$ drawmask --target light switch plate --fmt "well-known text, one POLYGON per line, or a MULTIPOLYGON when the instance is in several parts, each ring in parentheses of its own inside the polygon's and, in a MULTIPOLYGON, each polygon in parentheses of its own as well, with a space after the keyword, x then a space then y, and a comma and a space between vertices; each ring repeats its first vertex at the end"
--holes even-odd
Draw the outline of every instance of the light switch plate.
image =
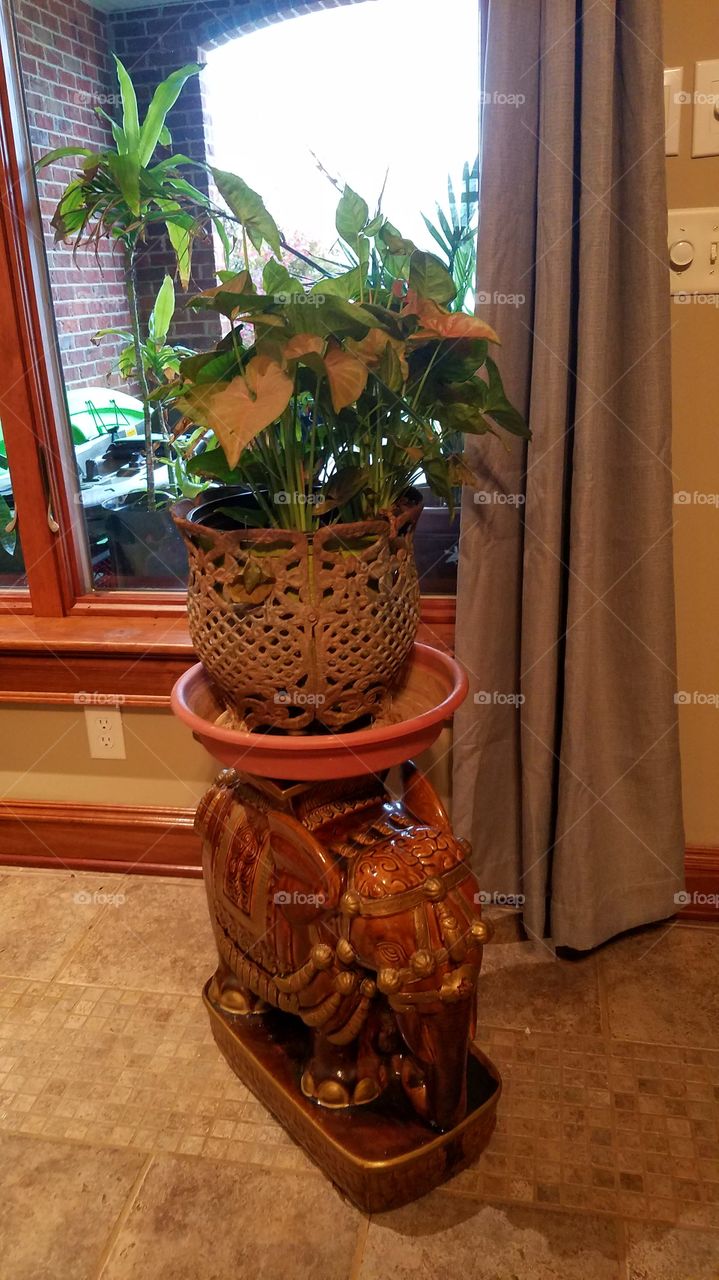
POLYGON ((697 157, 719 155, 719 117, 716 110, 719 99, 719 59, 696 62, 693 102, 693 135, 692 156, 697 157))
POLYGON ((719 208, 670 209, 668 219, 671 289, 671 294, 719 294, 719 208), (691 255, 691 262, 681 270, 671 267, 672 251, 674 256, 683 260, 691 255))
POLYGON ((678 155, 680 148, 680 133, 681 109, 683 102, 683 66, 664 69, 665 135, 665 155, 678 155))

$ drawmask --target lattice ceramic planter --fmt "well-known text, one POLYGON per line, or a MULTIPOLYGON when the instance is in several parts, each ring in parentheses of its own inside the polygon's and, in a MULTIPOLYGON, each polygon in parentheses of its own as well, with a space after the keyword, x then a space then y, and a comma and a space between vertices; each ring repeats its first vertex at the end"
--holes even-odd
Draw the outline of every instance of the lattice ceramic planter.
POLYGON ((236 724, 253 731, 303 733, 314 727, 337 732, 380 714, 411 653, 419 623, 420 593, 413 551, 414 530, 422 508, 420 497, 411 495, 390 514, 360 523, 327 526, 314 534, 273 529, 220 529, 174 514, 175 523, 185 540, 189 556, 188 619, 195 652, 222 694, 236 724))

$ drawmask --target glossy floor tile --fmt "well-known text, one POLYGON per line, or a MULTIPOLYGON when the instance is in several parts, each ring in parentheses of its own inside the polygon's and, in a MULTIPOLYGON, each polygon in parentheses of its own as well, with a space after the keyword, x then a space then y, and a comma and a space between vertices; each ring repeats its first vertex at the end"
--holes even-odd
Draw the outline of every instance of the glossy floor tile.
POLYGON ((53 871, 29 871, 21 873, 0 874, 0 973, 49 979, 72 953, 93 922, 101 917, 119 893, 120 877, 53 871))
POLYGON ((491 1206, 437 1192, 423 1200, 375 1219, 370 1225, 358 1280, 453 1280, 462 1275, 477 1280, 585 1280, 620 1280, 620 1248, 617 1230, 612 1219, 576 1214, 544 1213, 536 1209, 513 1206, 491 1206))
POLYGON ((606 988, 610 1032, 616 1038, 698 1046, 716 1047, 719 1024, 719 931, 710 927, 688 927, 671 923, 643 931, 610 944, 598 953, 597 960, 606 988))
POLYGON ((50 1141, 0 1133, 0 1273, 4 1280, 92 1280, 98 1274, 110 1236, 145 1166, 147 1158, 136 1152, 50 1141))
POLYGON ((199 991, 216 964, 201 883, 142 878, 16 871, 0 877, 0 1190, 0 1278, 9 1280, 241 1280, 245 1275, 277 1280, 373 1280, 467 1276, 483 1280, 715 1280, 719 1273, 719 1041, 716 1005, 719 930, 676 926, 638 931, 580 960, 566 960, 508 933, 488 949, 480 986, 479 1042, 501 1070, 504 1084, 495 1133, 480 1161, 421 1202, 368 1221, 337 1193, 228 1068, 213 1042, 199 991))
POLYGON ((153 1164, 118 1235, 102 1275, 102 1280, 237 1280, 344 1280, 349 1278, 362 1218, 358 1211, 341 1201, 322 1175, 271 1174, 265 1171, 239 1168, 218 1163, 160 1156, 153 1164))
POLYGON ((107 908, 101 920, 94 921, 81 944, 60 973, 64 982, 129 986, 139 990, 196 993, 215 969, 216 958, 203 883, 162 880, 137 876, 125 878, 122 887, 122 901, 114 908, 107 908))
POLYGON ((491 945, 485 949, 479 992, 479 1015, 484 1024, 532 1031, 551 1030, 567 1033, 593 1034, 601 1031, 601 1016, 596 961, 594 955, 574 960, 558 959, 549 946, 528 941, 491 945))

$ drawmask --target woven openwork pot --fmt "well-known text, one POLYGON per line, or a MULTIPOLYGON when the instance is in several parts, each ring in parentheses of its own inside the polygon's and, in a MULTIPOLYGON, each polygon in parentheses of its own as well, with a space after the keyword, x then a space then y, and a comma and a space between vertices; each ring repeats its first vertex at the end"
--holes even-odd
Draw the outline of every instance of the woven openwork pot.
POLYGON ((311 727, 339 731, 379 713, 411 653, 419 624, 420 594, 413 549, 414 530, 423 505, 412 494, 390 514, 366 522, 329 526, 312 535, 295 531, 252 529, 218 530, 174 514, 175 523, 185 540, 189 555, 188 616, 194 650, 236 717, 248 730, 303 733, 311 727))

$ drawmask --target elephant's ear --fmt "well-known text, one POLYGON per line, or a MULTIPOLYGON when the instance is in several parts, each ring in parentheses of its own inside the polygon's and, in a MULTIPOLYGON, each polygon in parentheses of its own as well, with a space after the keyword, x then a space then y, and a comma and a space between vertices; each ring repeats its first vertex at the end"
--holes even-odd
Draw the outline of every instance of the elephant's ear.
POLYGON ((273 860, 277 868, 307 886, 309 892, 322 894, 324 909, 333 909, 337 907, 344 888, 344 878, 336 859, 297 820, 289 816, 272 812, 267 815, 273 860))
POLYGON ((449 817, 433 786, 428 780, 416 767, 413 762, 409 761, 401 767, 404 787, 404 805, 420 821, 444 831, 451 832, 451 825, 449 817))

